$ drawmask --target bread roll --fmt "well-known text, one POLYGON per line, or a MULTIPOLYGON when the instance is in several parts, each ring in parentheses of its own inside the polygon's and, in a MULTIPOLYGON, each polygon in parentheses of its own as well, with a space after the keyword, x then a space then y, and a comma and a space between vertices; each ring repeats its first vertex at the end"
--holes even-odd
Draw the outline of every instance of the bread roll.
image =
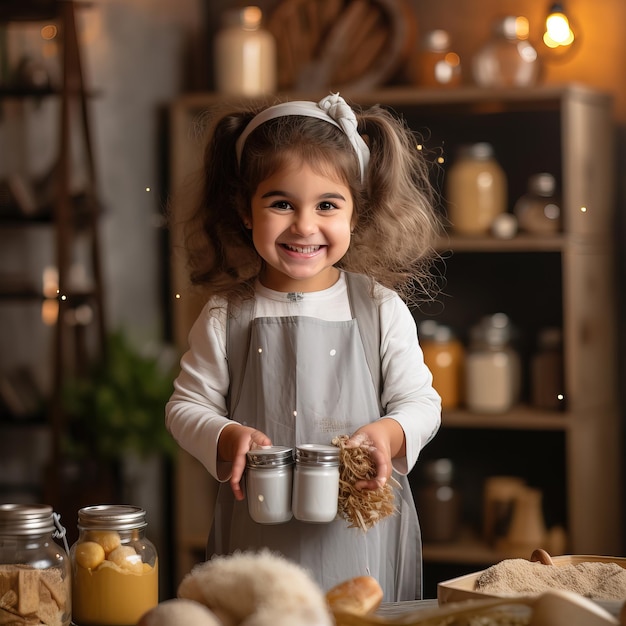
POLYGON ((383 591, 377 580, 370 576, 360 576, 348 580, 330 589, 326 594, 327 601, 333 613, 350 613, 358 615, 363 615, 375 611, 381 603, 383 596, 383 591))

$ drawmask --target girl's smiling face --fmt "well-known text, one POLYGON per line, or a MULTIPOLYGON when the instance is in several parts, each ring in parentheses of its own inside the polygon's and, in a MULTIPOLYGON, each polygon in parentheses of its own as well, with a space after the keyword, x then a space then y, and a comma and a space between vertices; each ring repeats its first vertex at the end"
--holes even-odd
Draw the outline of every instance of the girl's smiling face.
POLYGON ((251 200, 251 221, 245 225, 252 228, 253 242, 258 253, 265 261, 260 280, 264 286, 282 292, 300 291, 305 292, 318 291, 332 286, 338 278, 339 272, 334 266, 345 254, 349 248, 353 215, 353 200, 349 187, 337 176, 320 173, 329 168, 313 169, 307 163, 297 163, 281 169, 259 184, 251 200))

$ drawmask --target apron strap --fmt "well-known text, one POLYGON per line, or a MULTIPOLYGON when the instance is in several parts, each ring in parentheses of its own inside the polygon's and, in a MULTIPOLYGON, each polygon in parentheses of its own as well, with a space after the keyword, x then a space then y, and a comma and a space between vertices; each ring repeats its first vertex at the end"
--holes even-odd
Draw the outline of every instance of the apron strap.
MULTIPOLYGON (((372 282, 367 276, 345 271, 349 301, 352 314, 356 319, 368 366, 378 400, 380 415, 385 414, 380 401, 382 385, 381 377, 380 348, 381 337, 380 328, 379 308, 371 296, 372 282)), ((237 314, 233 314, 229 307, 227 318, 226 344, 230 383, 227 404, 231 416, 238 403, 248 354, 251 334, 251 326, 255 310, 255 300, 251 298, 243 301, 238 309, 237 314)))
POLYGON ((255 298, 247 298, 237 308, 237 314, 232 313, 230 302, 228 306, 226 328, 226 349, 229 373, 229 390, 227 400, 229 415, 233 415, 235 409, 239 401, 248 354, 251 335, 251 325, 255 311, 255 298))
POLYGON ((382 386, 380 352, 381 338, 379 308, 372 295, 373 283, 371 279, 365 275, 349 272, 345 272, 351 311, 353 316, 357 319, 357 323, 366 358, 378 400, 380 415, 384 415, 384 409, 381 404, 381 394, 382 386))

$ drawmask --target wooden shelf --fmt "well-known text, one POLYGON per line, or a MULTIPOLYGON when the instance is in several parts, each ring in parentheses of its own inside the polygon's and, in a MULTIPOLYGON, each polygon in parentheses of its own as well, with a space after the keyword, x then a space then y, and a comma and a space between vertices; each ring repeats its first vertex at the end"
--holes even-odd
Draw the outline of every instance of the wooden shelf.
POLYGON ((465 410, 447 410, 442 413, 442 427, 449 428, 487 429, 504 430, 514 429, 527 430, 562 430, 566 431, 572 427, 573 415, 564 412, 541 410, 519 404, 507 413, 494 415, 473 413, 465 410))
MULTIPOLYGON (((348 90, 340 94, 347 100, 362 106, 377 104, 396 110, 402 116, 408 108, 445 110, 449 107, 459 108, 465 113, 477 114, 475 107, 480 105, 486 114, 505 111, 559 111, 565 97, 592 102, 610 102, 611 96, 581 84, 573 83, 564 83, 520 88, 515 87, 489 88, 466 86, 453 89, 446 89, 415 87, 408 86, 386 87, 366 92, 352 93, 348 90)), ((213 92, 191 92, 180 97, 173 104, 191 112, 205 109, 226 100, 251 102, 256 99, 228 96, 213 92)), ((277 93, 276 100, 318 100, 328 94, 319 90, 277 93)), ((257 101, 267 102, 267 98, 260 97, 257 101)))
POLYGON ((458 542, 444 543, 424 543, 423 548, 423 558, 424 562, 444 563, 453 564, 467 564, 487 567, 496 563, 505 558, 510 558, 509 554, 498 551, 476 540, 467 540, 458 542))
MULTIPOLYGON (((0 21, 7 22, 28 22, 52 20, 58 19, 62 11, 63 4, 67 0, 4 0, 0 5, 0 21)), ((78 0, 73 2, 76 8, 91 7, 94 3, 88 0, 82 1, 78 0)))
MULTIPOLYGON (((49 241, 42 248, 52 250, 52 261, 42 260, 38 268, 30 268, 28 263, 20 270, 19 282, 8 277, 0 285, 0 298, 3 306, 15 306, 15 301, 28 301, 39 305, 47 299, 39 288, 44 265, 54 264, 57 271, 59 291, 50 332, 45 333, 52 345, 41 345, 42 353, 33 353, 33 360, 50 359, 45 401, 45 408, 49 440, 49 470, 41 482, 46 484, 46 500, 57 510, 61 509, 64 485, 61 473, 62 441, 67 425, 61 392, 69 376, 86 371, 89 361, 103 353, 105 340, 104 300, 100 249, 99 218, 102 211, 96 198, 98 186, 92 146, 92 133, 81 51, 76 22, 76 11, 91 4, 70 0, 10 0, 0 4, 0 23, 25 22, 54 21, 58 26, 59 56, 61 64, 61 84, 57 87, 33 88, 17 85, 0 87, 0 103, 7 99, 35 99, 53 96, 58 98, 58 117, 53 121, 59 135, 53 147, 54 158, 45 176, 37 181, 23 181, 30 194, 19 193, 8 184, 8 199, 3 195, 3 213, 0 217, 0 229, 5 242, 15 236, 15 229, 25 229, 30 232, 23 239, 31 243, 30 230, 39 227, 48 229, 49 241), (79 159, 85 171, 84 185, 80 193, 73 193, 74 166, 79 159), (89 280, 84 282, 72 281, 72 268, 78 258, 84 264, 89 280), (78 323, 73 309, 88 301, 94 313, 83 323, 78 323)), ((22 334, 33 332, 26 319, 10 331, 22 334)), ((18 176, 15 172, 6 172, 8 179, 18 176)), ((24 110, 24 121, 30 121, 28 110, 24 110)), ((25 256, 31 251, 24 245, 25 256)))
POLYGON ((541 252, 562 252, 566 245, 566 238, 561 234, 557 235, 537 236, 519 234, 510 239, 500 239, 488 236, 472 237, 464 237, 452 235, 440 240, 438 247, 438 251, 450 251, 454 253, 475 252, 499 253, 516 252, 526 252, 530 253, 541 252))

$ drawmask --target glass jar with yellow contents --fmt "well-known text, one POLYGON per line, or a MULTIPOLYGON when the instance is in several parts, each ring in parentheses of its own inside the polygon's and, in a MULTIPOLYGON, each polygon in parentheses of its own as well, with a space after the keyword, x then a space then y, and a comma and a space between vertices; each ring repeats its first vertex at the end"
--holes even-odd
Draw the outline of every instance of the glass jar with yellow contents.
POLYGON ((69 551, 72 568, 72 622, 78 626, 133 626, 144 613, 158 604, 158 558, 156 548, 144 535, 147 524, 145 511, 138 507, 126 505, 96 505, 80 509, 78 515, 79 538, 69 551))

